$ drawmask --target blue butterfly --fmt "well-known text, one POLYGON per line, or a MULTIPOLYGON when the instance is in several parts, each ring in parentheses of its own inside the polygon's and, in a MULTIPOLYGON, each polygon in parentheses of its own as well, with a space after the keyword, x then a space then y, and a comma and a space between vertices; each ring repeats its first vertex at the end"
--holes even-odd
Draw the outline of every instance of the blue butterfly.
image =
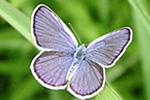
POLYGON ((31 20, 31 28, 33 39, 34 37, 35 44, 38 48, 42 50, 33 60, 30 67, 33 75, 38 82, 43 86, 50 89, 65 89, 67 86, 67 89, 71 94, 80 99, 85 99, 90 98, 94 96, 100 92, 104 88, 105 80, 105 68, 112 67, 125 51, 128 46, 131 42, 132 38, 132 30, 128 27, 123 28, 107 34, 91 42, 86 48, 84 44, 78 47, 78 44, 76 39, 72 33, 69 29, 59 17, 49 8, 45 5, 41 4, 34 9, 31 20))

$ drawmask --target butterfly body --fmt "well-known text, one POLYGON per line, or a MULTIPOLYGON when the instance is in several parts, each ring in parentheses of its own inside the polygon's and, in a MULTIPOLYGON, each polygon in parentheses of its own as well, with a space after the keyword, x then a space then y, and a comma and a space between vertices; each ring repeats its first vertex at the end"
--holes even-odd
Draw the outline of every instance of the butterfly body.
POLYGON ((85 44, 84 44, 80 46, 79 46, 74 54, 74 60, 71 67, 70 68, 67 74, 67 75, 66 79, 68 80, 72 80, 71 79, 74 75, 77 69, 79 68, 80 64, 85 58, 86 51, 85 44))
POLYGON ((109 33, 93 41, 85 48, 85 44, 78 47, 78 43, 76 39, 72 33, 69 29, 59 17, 49 8, 45 5, 42 4, 37 6, 33 12, 31 20, 31 30, 34 40, 36 47, 42 50, 32 61, 30 68, 33 75, 38 82, 43 86, 49 89, 65 89, 67 86, 67 89, 71 94, 80 99, 87 99, 93 97, 103 90, 105 82, 105 68, 112 67, 125 51, 128 46, 131 42, 132 38, 132 30, 128 27, 123 28, 109 33))

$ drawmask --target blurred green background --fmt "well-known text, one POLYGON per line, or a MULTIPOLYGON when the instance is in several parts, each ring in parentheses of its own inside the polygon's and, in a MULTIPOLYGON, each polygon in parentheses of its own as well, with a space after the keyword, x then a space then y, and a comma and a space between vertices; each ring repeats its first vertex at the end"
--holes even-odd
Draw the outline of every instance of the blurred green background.
MULTIPOLYGON (((33 77, 30 70, 30 64, 33 58, 39 51, 32 45, 32 39, 30 35, 22 29, 26 29, 30 30, 30 20, 27 18, 30 18, 33 10, 38 4, 43 3, 47 5, 57 13, 64 22, 68 25, 68 22, 70 22, 82 41, 88 44, 93 40, 100 36, 116 29, 128 26, 133 29, 133 40, 131 44, 127 49, 125 53, 116 64, 115 66, 106 70, 106 80, 113 89, 125 100, 150 100, 150 36, 150 18, 149 14, 150 10, 150 0, 8 0, 10 6, 6 4, 7 6, 4 5, 4 0, 0 0, 0 100, 76 100, 72 95, 65 90, 59 91, 49 90, 41 86, 33 77), (7 12, 9 7, 14 6, 27 16, 21 17, 15 17, 15 12, 13 13, 7 12), (21 21, 25 19, 27 19, 26 25, 21 26, 21 21), (29 38, 27 41, 24 37, 29 38), (16 18, 16 20, 12 20, 10 19, 16 18), (20 35, 21 32, 24 36, 20 35), (6 18, 5 15, 9 15, 6 18), (15 23, 19 23, 19 25, 15 23)), ((93 98, 93 100, 98 100, 100 99, 93 98)), ((116 100, 114 99, 107 99, 110 100, 116 100)))

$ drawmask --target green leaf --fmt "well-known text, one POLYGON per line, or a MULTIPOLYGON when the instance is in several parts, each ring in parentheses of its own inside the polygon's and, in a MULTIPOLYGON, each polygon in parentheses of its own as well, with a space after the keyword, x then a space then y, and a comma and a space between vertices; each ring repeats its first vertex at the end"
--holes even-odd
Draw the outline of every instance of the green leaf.
MULTIPOLYGON (((21 12, 14 7, 12 6, 7 2, 3 0, 0 0, 0 15, 11 25, 23 35, 29 42, 33 44, 33 40, 31 35, 30 32, 30 19, 21 12)), ((118 94, 107 84, 106 84, 103 91, 98 94, 98 96, 96 96, 94 100, 100 100, 98 99, 105 100, 122 100, 118 94)), ((18 92, 20 90, 16 91, 17 92, 12 94, 14 94, 13 97, 15 97, 15 96, 18 92)), ((31 85, 31 86, 33 85, 31 80, 30 82, 29 80, 29 82, 31 85)), ((26 86, 26 88, 29 88, 29 86, 26 86)), ((23 97, 23 94, 20 95, 23 97)), ((27 90, 22 90, 25 91, 27 90)), ((18 98, 20 98, 19 96, 18 98)))

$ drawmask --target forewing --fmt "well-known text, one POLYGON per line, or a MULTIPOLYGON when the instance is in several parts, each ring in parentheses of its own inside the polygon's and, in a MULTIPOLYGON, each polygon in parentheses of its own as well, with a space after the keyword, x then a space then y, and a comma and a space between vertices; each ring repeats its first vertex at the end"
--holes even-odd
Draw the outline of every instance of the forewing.
POLYGON ((91 61, 89 61, 83 60, 80 65, 78 70, 77 71, 75 75, 72 79, 68 87, 68 91, 75 96, 80 99, 87 99, 92 97, 99 93, 103 88, 105 81, 105 69, 99 65, 91 61))
POLYGON ((65 88, 67 83, 66 76, 69 68, 70 68, 73 61, 73 56, 69 54, 61 52, 49 51, 44 51, 40 53, 34 58, 34 60, 32 62, 30 69, 31 68, 32 73, 38 82, 44 86, 44 87, 52 89, 63 89, 65 88))
POLYGON ((64 23, 51 9, 46 6, 42 4, 39 4, 35 9, 32 15, 31 24, 32 33, 35 40, 35 44, 41 49, 54 49, 56 51, 66 51, 71 52, 75 51, 76 48, 78 44, 73 34, 72 33, 64 23))
POLYGON ((86 58, 95 62, 99 62, 98 63, 105 67, 110 67, 114 65, 115 63, 124 52, 125 51, 127 47, 130 43, 132 39, 132 32, 130 28, 123 28, 118 30, 105 35, 95 40, 87 47, 86 58))

